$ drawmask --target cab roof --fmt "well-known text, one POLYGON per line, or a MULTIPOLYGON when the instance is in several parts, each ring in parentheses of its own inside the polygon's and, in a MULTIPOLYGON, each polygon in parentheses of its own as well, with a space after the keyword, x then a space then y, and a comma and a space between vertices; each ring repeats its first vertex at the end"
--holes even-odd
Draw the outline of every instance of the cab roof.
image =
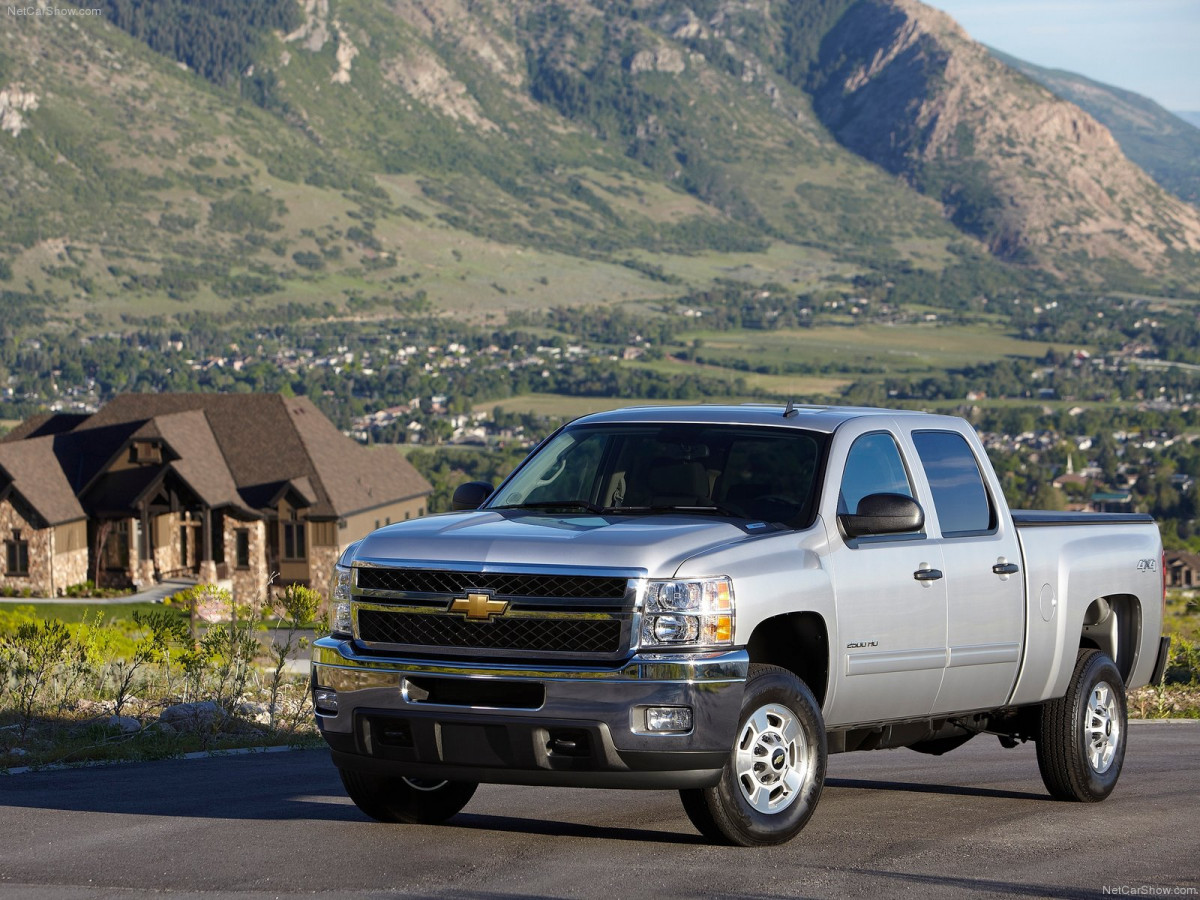
POLYGON ((764 404, 718 405, 707 405, 630 407, 586 415, 575 420, 570 424, 666 423, 753 425, 777 427, 790 427, 830 434, 846 421, 866 417, 894 418, 899 417, 919 417, 948 420, 954 417, 934 415, 917 411, 845 406, 793 406, 794 414, 785 418, 785 406, 764 404))

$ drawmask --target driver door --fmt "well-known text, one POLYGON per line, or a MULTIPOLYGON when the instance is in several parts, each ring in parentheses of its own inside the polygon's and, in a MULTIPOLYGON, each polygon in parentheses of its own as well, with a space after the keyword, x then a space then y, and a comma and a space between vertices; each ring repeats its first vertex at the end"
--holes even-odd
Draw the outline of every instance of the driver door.
POLYGON ((856 512, 858 501, 872 493, 896 493, 911 496, 927 509, 928 498, 917 497, 901 448, 891 433, 878 430, 879 419, 872 420, 875 430, 864 430, 854 422, 838 431, 829 458, 845 460, 844 466, 829 471, 822 512, 829 535, 830 557, 837 601, 837 644, 830 649, 835 686, 826 716, 827 724, 839 726, 924 716, 932 710, 945 670, 947 594, 940 547, 922 530, 905 534, 846 537, 837 525, 837 514, 856 512))

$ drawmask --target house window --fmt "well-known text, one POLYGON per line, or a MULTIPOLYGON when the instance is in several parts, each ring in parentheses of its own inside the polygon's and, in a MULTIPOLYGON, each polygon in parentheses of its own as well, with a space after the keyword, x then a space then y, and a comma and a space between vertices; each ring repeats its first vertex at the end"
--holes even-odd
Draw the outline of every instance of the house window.
POLYGON ((297 520, 295 512, 293 511, 291 520, 283 522, 284 554, 284 560, 306 560, 305 522, 297 520))
POLYGON ((235 529, 235 556, 237 568, 242 569, 250 568, 250 540, 249 529, 243 528, 235 529))
POLYGON ((130 461, 139 464, 157 464, 162 462, 162 450, 159 444, 148 441, 135 441, 130 448, 130 461))
POLYGON ((6 574, 10 576, 25 576, 29 575, 28 552, 28 541, 22 538, 22 532, 14 529, 11 540, 5 540, 6 574))

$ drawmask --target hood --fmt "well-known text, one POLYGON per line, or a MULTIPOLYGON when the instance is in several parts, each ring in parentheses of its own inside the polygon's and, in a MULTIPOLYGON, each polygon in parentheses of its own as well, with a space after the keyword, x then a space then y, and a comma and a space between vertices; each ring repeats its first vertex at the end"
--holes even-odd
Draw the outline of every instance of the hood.
POLYGON ((508 567, 548 566, 560 569, 613 569, 632 576, 634 569, 651 577, 671 577, 685 559, 771 529, 761 523, 750 523, 757 531, 722 519, 701 515, 602 516, 587 514, 564 515, 515 510, 443 514, 394 524, 370 533, 354 551, 354 560, 390 565, 433 563, 501 571, 508 567))

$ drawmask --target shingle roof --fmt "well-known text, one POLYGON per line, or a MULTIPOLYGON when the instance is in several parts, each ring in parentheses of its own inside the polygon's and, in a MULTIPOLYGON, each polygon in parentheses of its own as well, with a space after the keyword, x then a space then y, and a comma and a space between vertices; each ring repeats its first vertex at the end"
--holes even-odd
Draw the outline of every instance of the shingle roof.
POLYGON ((8 483, 50 526, 85 518, 85 513, 63 472, 54 462, 53 444, 55 437, 47 436, 0 444, 0 485, 8 483))
POLYGON ((367 448, 349 441, 304 397, 285 401, 295 428, 334 509, 342 516, 373 508, 398 500, 424 495, 432 491, 431 484, 392 448, 367 448))
POLYGON ((179 457, 169 464, 199 496, 207 505, 214 508, 231 505, 243 506, 236 484, 203 412, 198 409, 187 412, 163 415, 152 420, 159 434, 179 457))
POLYGON ((54 453, 75 492, 82 492, 133 437, 161 437, 179 457, 169 464, 210 505, 236 504, 261 509, 290 482, 300 493, 311 497, 310 517, 340 517, 431 492, 431 486, 406 460, 389 449, 363 447, 343 436, 307 398, 288 398, 275 394, 122 394, 70 431, 54 438, 54 453))
POLYGON ((78 413, 42 413, 34 416, 22 422, 0 438, 0 443, 16 441, 62 433, 71 430, 88 418, 88 414, 78 413))

